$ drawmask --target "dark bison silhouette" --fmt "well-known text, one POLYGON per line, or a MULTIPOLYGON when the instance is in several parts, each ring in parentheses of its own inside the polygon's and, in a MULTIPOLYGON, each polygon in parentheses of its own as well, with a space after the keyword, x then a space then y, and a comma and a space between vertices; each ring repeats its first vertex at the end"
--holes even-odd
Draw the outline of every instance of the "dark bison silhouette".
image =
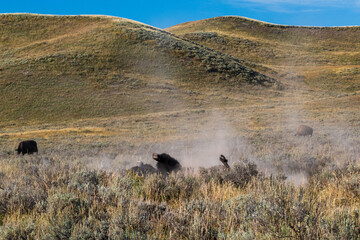
POLYGON ((299 126, 295 135, 296 136, 305 136, 310 135, 311 137, 313 133, 313 129, 310 127, 306 125, 299 125, 299 126))
POLYGON ((157 162, 156 166, 159 171, 164 174, 167 174, 173 171, 177 171, 181 169, 182 167, 180 163, 175 159, 168 154, 164 153, 161 154, 153 153, 153 159, 157 161, 157 162))
POLYGON ((38 153, 38 150, 36 141, 32 140, 26 140, 28 141, 24 141, 20 142, 17 149, 14 150, 17 151, 18 154, 22 153, 22 155, 26 154, 33 154, 34 152, 38 153))
POLYGON ((151 174, 158 173, 160 172, 152 166, 153 165, 147 164, 142 163, 144 162, 138 161, 138 166, 133 167, 129 170, 132 172, 140 176, 144 177, 151 174))

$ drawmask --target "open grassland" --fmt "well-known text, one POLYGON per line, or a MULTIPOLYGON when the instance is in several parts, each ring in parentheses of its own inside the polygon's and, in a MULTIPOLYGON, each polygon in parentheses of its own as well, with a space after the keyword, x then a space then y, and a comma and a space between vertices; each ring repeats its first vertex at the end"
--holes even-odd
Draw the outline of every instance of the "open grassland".
MULTIPOLYGON (((264 119, 255 118, 253 123, 244 123, 241 131, 230 131, 231 127, 228 122, 208 123, 202 122, 206 127, 195 129, 196 135, 172 129, 164 130, 168 123, 155 120, 157 115, 133 120, 140 120, 144 126, 143 132, 139 128, 129 131, 127 121, 117 120, 123 128, 111 135, 100 128, 86 129, 79 127, 60 130, 29 132, 38 141, 40 154, 32 156, 18 156, 7 152, 18 136, 9 133, 6 141, 10 146, 3 147, 0 162, 1 183, 0 188, 0 235, 2 239, 187 239, 272 239, 276 238, 317 239, 358 239, 360 235, 360 198, 359 133, 347 128, 340 129, 337 124, 328 122, 326 127, 316 126, 313 137, 294 137, 291 127, 265 127, 264 119), (138 159, 152 164, 151 153, 166 151, 178 158, 184 167, 195 167, 195 172, 182 172, 168 176, 152 175, 144 179, 124 170, 134 165, 138 159), (203 168, 221 164, 217 160, 219 152, 225 154, 230 158, 232 170, 228 172, 217 170, 209 171, 203 168)), ((174 121, 177 128, 178 122, 191 117, 191 113, 179 113, 174 121)), ((230 118, 231 113, 221 112, 230 118)), ((107 119, 104 123, 110 124, 111 120, 107 119)), ((207 113, 195 113, 203 116, 207 113)))
POLYGON ((312 239, 360 239, 360 158, 359 28, 310 28, 278 26, 241 18, 227 17, 188 23, 163 30, 126 19, 100 16, 53 16, 0 14, 0 174, 0 239, 312 239), (140 161, 154 165, 150 155, 154 152, 166 152, 178 159, 188 170, 167 176, 155 175, 143 178, 126 171, 140 161), (16 155, 14 150, 19 142, 28 139, 37 140, 39 155, 16 155), (298 124, 307 124, 314 128, 313 137, 294 137, 298 124), (229 159, 232 170, 228 172, 209 168, 220 164, 218 158, 221 153, 229 159))
POLYGON ((359 131, 359 116, 356 111, 358 105, 352 105, 344 99, 357 97, 335 97, 330 107, 326 98, 321 105, 318 101, 315 108, 311 102, 297 105, 302 111, 293 111, 293 106, 276 105, 264 108, 260 106, 199 111, 188 111, 80 121, 62 125, 41 125, 17 131, 15 127, 1 133, 0 166, 1 179, 0 202, 1 218, 0 236, 4 239, 47 239, 51 238, 70 239, 170 239, 270 239, 279 238, 292 239, 358 239, 360 235, 360 166, 359 131), (162 176, 156 175, 143 178, 126 171, 140 160, 155 165, 150 155, 154 152, 167 152, 178 159, 184 167, 193 167, 193 171, 162 176), (39 145, 39 155, 29 156, 17 156, 13 151, 18 141, 30 137, 36 139, 39 145), (310 123, 315 128, 313 137, 294 137, 297 123, 310 123), (225 154, 229 159, 232 170, 228 172, 202 169, 221 164, 218 160, 219 154, 225 154), (349 106, 345 111, 342 107, 345 101, 349 106))

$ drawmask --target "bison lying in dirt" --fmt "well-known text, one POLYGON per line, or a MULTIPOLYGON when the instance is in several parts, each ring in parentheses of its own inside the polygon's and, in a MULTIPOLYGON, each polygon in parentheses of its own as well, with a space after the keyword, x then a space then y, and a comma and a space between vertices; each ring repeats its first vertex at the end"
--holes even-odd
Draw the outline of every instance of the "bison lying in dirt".
POLYGON ((156 166, 159 171, 164 174, 170 173, 173 171, 177 171, 181 169, 182 167, 180 163, 175 159, 168 154, 164 153, 161 154, 153 153, 152 158, 153 156, 153 159, 157 161, 157 162, 156 166))
MULTIPOLYGON (((137 166, 131 168, 130 171, 140 176, 145 176, 156 173, 168 174, 174 171, 176 171, 174 172, 181 170, 188 171, 195 170, 192 168, 182 168, 181 164, 175 159, 168 154, 164 153, 160 154, 155 153, 152 155, 153 159, 157 161, 156 168, 149 164, 144 164, 143 162, 139 161, 137 166)), ((210 169, 215 170, 230 170, 230 167, 227 160, 224 155, 220 155, 219 160, 222 162, 223 166, 215 166, 210 168, 210 169)))
POLYGON ((146 176, 150 174, 158 173, 160 172, 151 165, 149 164, 144 164, 143 162, 139 161, 138 164, 138 166, 132 167, 130 170, 134 173, 140 176, 146 176))
POLYGON ((134 173, 138 174, 140 176, 145 176, 151 174, 157 173, 168 174, 172 172, 173 171, 177 171, 181 169, 182 167, 180 163, 175 159, 166 153, 158 154, 155 153, 152 155, 153 159, 157 161, 156 168, 149 164, 145 164, 140 161, 138 162, 138 166, 132 167, 130 170, 134 173))
POLYGON ((38 150, 36 141, 32 140, 26 140, 28 141, 24 141, 20 142, 17 149, 14 150, 17 151, 18 154, 22 153, 22 155, 27 154, 25 153, 32 154, 35 152, 38 153, 38 150))
POLYGON ((311 137, 313 133, 313 129, 311 127, 304 125, 299 125, 299 126, 295 135, 296 136, 305 136, 310 135, 311 137))

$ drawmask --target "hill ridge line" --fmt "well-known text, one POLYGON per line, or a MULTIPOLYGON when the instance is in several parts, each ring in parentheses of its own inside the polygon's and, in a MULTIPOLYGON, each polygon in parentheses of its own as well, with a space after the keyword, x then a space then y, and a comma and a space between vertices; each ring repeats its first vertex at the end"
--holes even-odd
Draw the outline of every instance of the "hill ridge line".
POLYGON ((316 26, 296 25, 292 25, 282 24, 272 23, 264 21, 246 17, 242 16, 231 15, 227 16, 220 16, 209 18, 192 21, 181 23, 171 26, 165 29, 170 29, 174 27, 189 24, 198 22, 205 21, 220 19, 227 19, 225 18, 231 19, 235 19, 244 20, 255 23, 262 24, 268 27, 275 27, 292 28, 296 28, 317 29, 326 29, 347 28, 360 28, 360 25, 348 26, 316 26))

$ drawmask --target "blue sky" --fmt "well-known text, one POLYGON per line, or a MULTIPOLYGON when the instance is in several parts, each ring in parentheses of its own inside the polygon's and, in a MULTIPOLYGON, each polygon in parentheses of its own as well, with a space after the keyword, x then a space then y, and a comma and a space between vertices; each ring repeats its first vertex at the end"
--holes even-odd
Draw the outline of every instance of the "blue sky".
POLYGON ((227 16, 231 15, 247 17, 273 23, 291 25, 316 26, 349 26, 360 25, 360 0, 247 0, 182 0, 176 1, 166 0, 131 0, 127 1, 105 0, 100 1, 94 0, 83 1, 73 0, 54 1, 44 0, 1 0, 0 9, 0 13, 17 13, 21 12, 47 14, 69 15, 88 14, 96 14, 117 16, 132 19, 158 27, 165 28, 177 24, 189 21, 197 20, 219 16, 227 16))

